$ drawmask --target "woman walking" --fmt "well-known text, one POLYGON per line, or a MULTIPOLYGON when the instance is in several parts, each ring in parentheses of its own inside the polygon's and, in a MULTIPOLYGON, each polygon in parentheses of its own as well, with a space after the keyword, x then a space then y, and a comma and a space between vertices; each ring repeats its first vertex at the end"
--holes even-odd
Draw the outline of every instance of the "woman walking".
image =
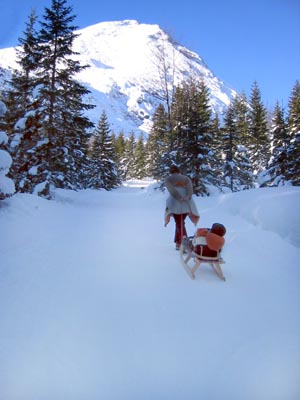
POLYGON ((172 215, 175 221, 175 233, 174 240, 177 251, 179 249, 183 237, 187 235, 185 224, 186 217, 189 216, 193 223, 196 225, 200 217, 196 206, 192 198, 193 190, 192 182, 190 178, 180 173, 179 169, 176 165, 172 165, 169 171, 170 175, 165 179, 165 185, 169 193, 169 196, 166 202, 165 223, 165 227, 169 222, 172 215))

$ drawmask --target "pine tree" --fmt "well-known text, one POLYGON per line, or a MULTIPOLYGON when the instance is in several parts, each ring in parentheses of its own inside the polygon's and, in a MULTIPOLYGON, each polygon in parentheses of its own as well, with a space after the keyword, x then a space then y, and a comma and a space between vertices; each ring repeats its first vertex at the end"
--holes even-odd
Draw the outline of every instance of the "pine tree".
POLYGON ((236 121, 235 125, 236 127, 236 135, 237 137, 235 158, 237 163, 236 171, 236 175, 238 180, 239 189, 249 189, 254 187, 254 179, 253 169, 250 157, 249 142, 249 131, 250 127, 249 112, 249 107, 245 92, 240 95, 234 99, 234 109, 236 121))
POLYGON ((224 118, 223 139, 223 150, 224 156, 223 173, 223 177, 225 186, 229 187, 232 192, 236 189, 234 183, 234 162, 235 144, 234 146, 236 132, 235 121, 234 108, 232 102, 228 107, 224 118))
POLYGON ((125 136, 123 131, 121 131, 117 137, 113 142, 116 158, 117 168, 119 172, 120 179, 123 180, 125 179, 126 171, 126 162, 125 157, 126 143, 125 136))
MULTIPOLYGON (((197 108, 195 113, 196 121, 195 127, 197 128, 197 151, 195 154, 196 158, 191 160, 193 165, 194 160, 194 182, 196 193, 201 194, 208 194, 207 188, 211 185, 216 186, 218 178, 217 173, 217 169, 215 159, 215 154, 213 150, 213 140, 212 117, 212 110, 210 104, 210 98, 209 91, 204 82, 205 81, 201 81, 199 92, 199 99, 196 99, 197 108)), ((193 179, 193 174, 191 174, 191 175, 193 179)))
POLYGON ((229 187, 232 191, 236 191, 253 187, 253 174, 248 154, 248 150, 246 146, 249 126, 248 119, 248 109, 246 95, 243 93, 233 100, 228 108, 224 119, 223 138, 222 142, 225 160, 224 159, 223 174, 225 186, 229 187))
POLYGON ((48 141, 47 148, 47 167, 45 171, 47 176, 42 194, 49 196, 51 186, 75 189, 81 187, 79 166, 88 162, 85 152, 80 151, 86 142, 86 132, 94 125, 83 115, 85 111, 95 106, 83 103, 82 98, 90 91, 74 79, 75 75, 87 66, 82 66, 76 59, 77 54, 72 49, 73 42, 76 36, 73 31, 78 27, 71 25, 76 16, 72 14, 72 7, 66 6, 66 0, 52 0, 51 8, 45 8, 44 20, 42 21, 38 39, 41 47, 40 67, 38 71, 38 78, 40 83, 38 97, 41 106, 39 110, 44 132, 48 141))
POLYGON ((189 98, 188 89, 188 85, 187 84, 180 86, 176 87, 175 90, 172 101, 171 110, 171 114, 172 124, 173 128, 171 134, 171 141, 170 151, 172 155, 173 162, 181 166, 181 170, 185 173, 185 162, 186 156, 184 153, 184 140, 186 135, 186 131, 190 128, 187 126, 188 112, 188 103, 187 99, 189 98))
POLYGON ((249 120, 250 125, 249 128, 249 144, 246 145, 250 151, 251 162, 254 170, 257 175, 265 169, 267 168, 268 163, 270 156, 270 139, 268 135, 267 122, 267 114, 266 109, 262 102, 260 90, 256 81, 255 81, 252 87, 250 99, 250 103, 249 120))
POLYGON ((35 27, 37 20, 36 13, 32 11, 25 26, 24 37, 19 38, 19 47, 16 48, 16 60, 20 68, 12 70, 12 76, 9 82, 9 89, 2 94, 4 98, 9 111, 6 116, 6 129, 9 134, 14 134, 14 126, 19 119, 25 117, 25 114, 33 109, 34 99, 34 95, 33 93, 36 82, 34 74, 39 65, 40 53, 37 38, 37 33, 35 27))
POLYGON ((146 155, 144 139, 143 134, 141 133, 138 138, 134 151, 134 168, 133 172, 135 178, 140 179, 146 177, 146 155))
POLYGON ((214 169, 213 135, 212 134, 212 111, 210 105, 209 91, 204 82, 190 81, 183 83, 182 88, 178 88, 175 92, 173 105, 172 107, 173 113, 174 139, 176 151, 176 160, 184 172, 190 175, 193 181, 194 187, 195 194, 208 194, 208 186, 216 184, 217 180, 214 169))
POLYGON ((217 113, 213 115, 212 114, 211 128, 210 128, 212 136, 212 140, 211 149, 213 153, 214 154, 212 158, 211 157, 212 168, 217 179, 217 186, 221 186, 222 184, 222 169, 223 165, 222 154, 222 132, 220 119, 218 114, 217 113))
POLYGON ((101 156, 102 158, 102 142, 101 144, 102 139, 100 135, 95 132, 91 139, 91 143, 89 153, 89 160, 90 158, 89 167, 89 177, 87 187, 94 189, 99 189, 104 188, 104 183, 102 177, 103 168, 102 161, 101 156))
POLYGON ((136 141, 135 137, 134 132, 131 132, 126 140, 125 147, 124 163, 125 169, 125 178, 126 180, 131 179, 135 177, 134 175, 135 153, 136 141))
POLYGON ((288 131, 290 139, 289 145, 287 151, 288 164, 287 179, 291 181, 293 185, 300 186, 300 82, 297 80, 292 90, 288 105, 288 131))
POLYGON ((17 50, 17 61, 19 65, 19 69, 13 71, 9 89, 4 94, 7 101, 9 111, 6 120, 6 130, 10 136, 10 145, 13 158, 13 164, 10 171, 10 175, 14 178, 17 191, 24 192, 33 192, 44 180, 46 175, 42 173, 45 161, 46 142, 41 128, 40 117, 38 110, 39 102, 36 98, 35 89, 39 83, 36 78, 36 72, 39 67, 39 63, 41 56, 41 51, 38 41, 35 26, 37 19, 34 11, 32 11, 27 22, 23 37, 19 39, 20 46, 17 50))
POLYGON ((14 194, 15 190, 15 186, 13 180, 8 177, 9 170, 11 166, 12 160, 8 150, 8 137, 6 133, 2 130, 3 124, 4 115, 6 114, 7 109, 4 103, 0 100, 0 201, 14 194))
POLYGON ((288 165, 287 158, 288 141, 287 126, 284 115, 284 109, 280 107, 279 103, 277 101, 274 111, 271 125, 272 139, 272 153, 267 173, 268 173, 268 178, 265 185, 272 186, 277 186, 284 183, 286 181, 286 177, 288 165))
POLYGON ((101 187, 110 190, 118 186, 120 182, 117 166, 115 160, 115 154, 113 145, 112 140, 112 136, 108 121, 107 116, 105 111, 103 111, 100 118, 99 122, 95 131, 95 139, 92 148, 92 158, 94 163, 95 171, 95 175, 97 180, 95 186, 97 188, 101 187))
POLYGON ((171 146, 170 137, 170 133, 168 129, 168 116, 163 105, 161 103, 157 108, 154 113, 153 118, 153 125, 149 135, 146 147, 147 155, 147 174, 153 177, 158 180, 162 179, 166 174, 167 170, 170 166, 172 162, 171 158, 172 154, 170 151, 171 146))

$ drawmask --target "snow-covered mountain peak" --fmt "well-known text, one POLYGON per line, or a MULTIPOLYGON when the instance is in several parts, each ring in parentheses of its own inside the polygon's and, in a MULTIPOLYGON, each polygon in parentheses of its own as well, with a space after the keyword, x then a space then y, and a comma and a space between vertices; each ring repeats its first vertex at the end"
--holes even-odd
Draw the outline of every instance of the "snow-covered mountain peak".
MULTIPOLYGON (((122 130, 126 136, 132 131, 137 133, 141 131, 148 133, 152 127, 151 118, 163 95, 164 82, 161 73, 164 64, 166 75, 171 86, 171 77, 174 76, 174 84, 178 85, 192 75, 203 79, 210 90, 211 96, 211 104, 216 111, 220 111, 227 106, 234 91, 218 79, 209 69, 199 55, 176 42, 156 24, 146 24, 133 20, 124 20, 122 21, 111 21, 98 23, 77 31, 78 35, 74 42, 74 50, 79 53, 80 63, 90 66, 77 75, 77 79, 89 87, 92 93, 89 97, 90 102, 98 106, 94 109, 89 111, 89 117, 94 123, 98 121, 103 110, 107 113, 108 119, 113 131, 117 134, 122 130)), ((12 57, 12 49, 2 49, 0 53, 0 67, 6 69, 14 64, 12 57)))
POLYGON ((153 58, 153 52, 156 35, 159 35, 159 27, 155 25, 145 25, 139 24, 135 21, 118 21, 101 23, 78 31, 80 35, 76 40, 74 46, 75 50, 80 53, 84 60, 92 67, 86 71, 85 77, 90 76, 91 70, 102 70, 104 76, 99 79, 104 83, 108 77, 110 82, 113 77, 121 86, 126 86, 126 82, 132 80, 141 82, 145 80, 145 73, 149 72, 153 73, 154 71, 151 61, 153 58))

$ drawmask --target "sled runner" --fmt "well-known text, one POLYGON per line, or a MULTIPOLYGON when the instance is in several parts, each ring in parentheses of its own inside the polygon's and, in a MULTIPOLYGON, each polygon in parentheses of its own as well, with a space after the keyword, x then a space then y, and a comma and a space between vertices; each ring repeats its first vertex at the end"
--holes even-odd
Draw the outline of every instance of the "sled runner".
POLYGON ((210 256, 204 255, 205 251, 201 251, 207 247, 207 243, 203 236, 199 235, 200 236, 195 236, 191 238, 185 237, 183 239, 180 248, 180 257, 184 267, 187 273, 191 279, 195 279, 196 273, 201 264, 209 264, 212 269, 217 275, 221 280, 226 281, 222 271, 221 264, 225 263, 220 254, 220 250, 214 251, 214 255, 210 256))

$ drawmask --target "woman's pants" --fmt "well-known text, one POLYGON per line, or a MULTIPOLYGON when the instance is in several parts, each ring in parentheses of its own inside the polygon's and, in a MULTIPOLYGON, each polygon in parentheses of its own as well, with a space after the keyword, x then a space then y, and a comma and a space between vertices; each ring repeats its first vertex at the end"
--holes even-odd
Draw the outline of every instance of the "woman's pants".
POLYGON ((187 234, 185 226, 185 220, 188 214, 186 213, 182 214, 173 214, 173 215, 175 222, 175 233, 174 242, 179 245, 181 244, 182 238, 183 236, 187 236, 187 234))

